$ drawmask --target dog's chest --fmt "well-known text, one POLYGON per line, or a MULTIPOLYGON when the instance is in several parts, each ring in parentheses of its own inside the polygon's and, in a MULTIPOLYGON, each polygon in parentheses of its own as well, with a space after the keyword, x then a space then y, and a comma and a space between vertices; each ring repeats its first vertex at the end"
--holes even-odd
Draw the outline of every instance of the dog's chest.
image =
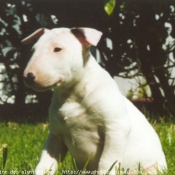
POLYGON ((77 159, 83 159, 76 156, 80 155, 84 155, 84 158, 88 159, 88 155, 94 153, 98 155, 101 149, 101 145, 103 144, 103 130, 99 120, 98 124, 95 120, 96 116, 91 113, 86 107, 81 104, 77 102, 67 102, 69 103, 64 103, 57 111, 57 113, 55 109, 55 114, 54 118, 52 115, 52 125, 50 129, 55 130, 62 133, 64 142, 73 157, 77 157, 77 159))
POLYGON ((71 121, 75 119, 75 120, 79 118, 84 118, 84 116, 86 113, 86 111, 82 104, 79 103, 74 101, 70 101, 72 102, 67 102, 62 105, 58 110, 57 116, 60 121, 62 121, 62 120, 66 122, 70 120, 71 120, 71 121))
POLYGON ((77 135, 84 132, 87 133, 92 133, 97 132, 98 128, 98 123, 95 123, 94 121, 96 117, 96 116, 91 114, 88 108, 83 105, 82 103, 74 102, 70 102, 63 104, 57 112, 57 118, 59 125, 60 128, 63 133, 66 134, 74 135, 74 133, 77 135))

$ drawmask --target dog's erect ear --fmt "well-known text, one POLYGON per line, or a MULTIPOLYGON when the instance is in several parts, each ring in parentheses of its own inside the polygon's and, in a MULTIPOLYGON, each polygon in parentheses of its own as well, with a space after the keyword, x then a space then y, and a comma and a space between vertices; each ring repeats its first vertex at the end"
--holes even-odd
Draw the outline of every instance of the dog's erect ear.
POLYGON ((37 30, 33 33, 27 37, 22 40, 21 42, 24 44, 29 44, 33 39, 37 39, 41 37, 39 36, 42 36, 45 32, 49 31, 49 29, 41 28, 37 30))
POLYGON ((91 46, 90 45, 96 46, 98 43, 102 35, 102 32, 99 31, 91 28, 72 28, 71 31, 78 39, 83 45, 91 46))

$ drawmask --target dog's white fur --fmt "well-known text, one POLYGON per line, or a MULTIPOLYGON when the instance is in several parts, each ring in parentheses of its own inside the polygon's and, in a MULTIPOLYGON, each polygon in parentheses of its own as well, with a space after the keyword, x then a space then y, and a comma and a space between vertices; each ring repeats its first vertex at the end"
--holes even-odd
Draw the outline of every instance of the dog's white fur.
POLYGON ((35 75, 34 83, 26 85, 38 91, 43 91, 49 89, 53 89, 53 93, 52 102, 49 109, 50 133, 43 150, 40 161, 35 170, 37 175, 42 175, 51 168, 50 174, 54 174, 58 166, 58 157, 60 156, 63 161, 68 150, 76 161, 77 167, 82 170, 87 160, 90 160, 86 169, 91 171, 96 170, 102 174, 106 173, 116 160, 115 168, 122 167, 125 169, 129 168, 131 172, 138 169, 139 163, 146 170, 150 168, 150 172, 157 170, 161 170, 167 167, 165 158, 158 136, 143 114, 129 101, 121 94, 115 82, 107 72, 101 68, 89 51, 90 45, 97 45, 102 33, 94 29, 88 28, 76 28, 72 29, 63 28, 59 28, 50 30, 46 29, 40 29, 22 41, 25 43, 30 42, 33 38, 41 37, 33 47, 34 53, 24 72, 25 79, 28 73, 35 75), (61 51, 55 51, 54 48, 61 48, 61 51))

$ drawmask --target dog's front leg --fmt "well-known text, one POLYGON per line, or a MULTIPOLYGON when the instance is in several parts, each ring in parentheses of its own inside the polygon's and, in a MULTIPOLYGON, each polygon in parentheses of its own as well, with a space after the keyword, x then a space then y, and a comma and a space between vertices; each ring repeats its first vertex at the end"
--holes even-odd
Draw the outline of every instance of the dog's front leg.
POLYGON ((60 135, 54 135, 50 134, 48 138, 42 151, 42 152, 41 156, 40 161, 37 166, 35 170, 35 174, 38 175, 44 175, 45 173, 50 175, 54 175, 57 169, 58 165, 58 157, 61 156, 61 160, 63 160, 66 154, 67 150, 67 149, 63 143, 62 140, 62 136, 60 135))
POLYGON ((128 122, 128 125, 127 122, 122 124, 119 122, 118 124, 114 124, 107 126, 104 135, 104 146, 101 158, 100 159, 98 167, 98 173, 102 175, 106 174, 108 171, 112 166, 115 163, 112 170, 111 169, 110 175, 114 175, 116 174, 115 169, 118 169, 119 165, 119 163, 121 163, 123 155, 127 142, 127 137, 130 130, 130 126, 128 122))

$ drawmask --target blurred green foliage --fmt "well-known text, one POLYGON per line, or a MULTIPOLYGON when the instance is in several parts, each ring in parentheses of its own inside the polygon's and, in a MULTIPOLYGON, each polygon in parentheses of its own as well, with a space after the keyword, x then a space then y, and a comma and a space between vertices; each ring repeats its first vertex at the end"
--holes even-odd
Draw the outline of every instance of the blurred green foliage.
MULTIPOLYGON (((0 106, 10 104, 15 104, 15 110, 14 115, 20 115, 21 111, 25 111, 27 104, 37 104, 45 109, 49 105, 52 92, 41 93, 37 93, 32 90, 25 87, 22 79, 23 71, 32 53, 30 52, 33 42, 29 45, 22 45, 21 40, 36 30, 41 27, 51 28, 60 27, 76 27, 78 26, 95 28, 103 32, 103 36, 97 48, 100 54, 100 63, 113 77, 118 76, 124 78, 132 78, 143 77, 146 81, 146 85, 149 85, 155 103, 154 110, 167 113, 175 114, 174 106, 175 104, 174 86, 175 80, 171 73, 174 66, 174 60, 170 60, 169 55, 174 53, 174 42, 166 46, 165 43, 168 36, 168 30, 165 26, 166 22, 170 23, 174 29, 175 11, 174 0, 163 1, 157 0, 138 1, 136 0, 88 0, 49 0, 51 1, 41 0, 1 0, 0 5, 0 84, 0 106)), ((174 30, 172 30, 171 37, 174 38, 174 30)), ((10 108, 5 111, 8 113, 10 108)), ((97 53, 93 49, 93 53, 97 53)))

